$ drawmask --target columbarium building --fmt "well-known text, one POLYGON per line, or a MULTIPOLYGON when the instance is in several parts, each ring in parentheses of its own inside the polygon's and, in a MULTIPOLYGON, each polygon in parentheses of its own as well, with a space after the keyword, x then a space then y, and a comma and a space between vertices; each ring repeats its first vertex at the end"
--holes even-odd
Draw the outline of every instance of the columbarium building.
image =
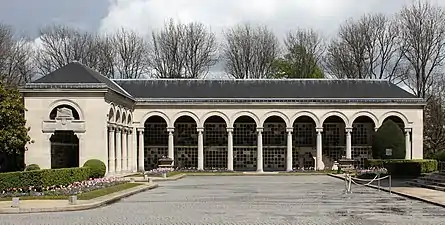
POLYGON ((58 168, 82 166, 88 159, 98 159, 106 163, 109 174, 115 174, 149 170, 157 168, 158 159, 164 156, 172 158, 176 167, 202 170, 213 169, 223 169, 233 171, 288 171, 302 169, 330 169, 335 161, 343 157, 354 159, 356 167, 362 167, 365 159, 372 157, 371 148, 373 133, 388 119, 395 121, 406 135, 406 159, 421 159, 423 155, 423 115, 424 101, 387 81, 381 80, 282 79, 268 80, 200 80, 196 79, 186 80, 146 79, 112 80, 77 62, 73 62, 31 83, 26 84, 22 89, 26 110, 25 115, 30 136, 33 142, 28 145, 25 154, 25 164, 37 164, 42 168, 58 168))

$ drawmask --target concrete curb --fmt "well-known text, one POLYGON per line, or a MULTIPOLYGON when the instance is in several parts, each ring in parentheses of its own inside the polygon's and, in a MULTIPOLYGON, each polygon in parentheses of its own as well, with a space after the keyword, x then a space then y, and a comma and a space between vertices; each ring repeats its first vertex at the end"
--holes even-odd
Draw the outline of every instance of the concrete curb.
MULTIPOLYGON (((89 200, 90 202, 74 205, 70 205, 51 208, 0 208, 0 214, 9 214, 32 213, 53 212, 74 211, 86 210, 100 207, 108 204, 113 203, 123 198, 142 192, 153 189, 158 187, 158 184, 151 183, 139 186, 118 192, 112 193, 108 195, 99 197, 95 199, 89 200)), ((44 201, 52 201, 50 200, 41 200, 44 201)))
MULTIPOLYGON (((421 201, 438 206, 443 207, 445 207, 445 204, 417 196, 410 194, 405 193, 397 191, 392 188, 391 191, 391 193, 397 194, 397 195, 405 197, 412 199, 421 201)), ((329 176, 343 180, 344 180, 344 177, 341 176, 336 174, 328 174, 329 176)), ((383 187, 381 185, 380 190, 390 193, 389 188, 383 187)), ((375 185, 367 185, 367 186, 375 189, 379 189, 379 187, 375 185)))

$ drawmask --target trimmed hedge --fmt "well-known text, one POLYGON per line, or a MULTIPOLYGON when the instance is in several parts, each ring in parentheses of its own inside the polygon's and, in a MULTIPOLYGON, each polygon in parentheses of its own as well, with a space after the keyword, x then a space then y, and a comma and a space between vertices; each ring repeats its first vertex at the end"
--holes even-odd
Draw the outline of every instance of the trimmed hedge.
POLYGON ((106 170, 106 166, 102 161, 95 159, 90 159, 84 163, 84 167, 89 167, 90 169, 90 178, 101 178, 105 176, 106 170))
POLYGON ((31 164, 27 166, 26 165, 25 171, 29 171, 40 170, 40 167, 36 164, 31 164))
POLYGON ((0 173, 0 192, 7 189, 14 188, 24 188, 26 189, 31 186, 36 187, 46 187, 56 185, 68 185, 72 183, 81 181, 89 179, 90 173, 90 168, 81 167, 83 168, 75 168, 53 169, 49 169, 29 171, 19 172, 0 173))
POLYGON ((371 159, 366 161, 366 167, 383 167, 387 169, 388 173, 394 177, 417 177, 424 173, 428 173, 432 172, 437 171, 438 165, 437 160, 425 159, 414 160, 394 159, 385 160, 379 159, 371 159))

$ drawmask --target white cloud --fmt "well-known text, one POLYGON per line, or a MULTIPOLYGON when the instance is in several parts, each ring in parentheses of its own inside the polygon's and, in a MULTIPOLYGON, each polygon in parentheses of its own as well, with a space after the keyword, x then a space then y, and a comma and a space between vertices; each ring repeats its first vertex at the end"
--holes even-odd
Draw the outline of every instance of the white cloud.
MULTIPOLYGON (((280 38, 289 30, 299 27, 316 29, 326 36, 330 36, 335 33, 340 23, 351 17, 358 17, 369 12, 396 13, 403 5, 412 3, 412 0, 369 0, 365 1, 351 0, 110 0, 108 15, 102 19, 100 31, 110 31, 123 27, 136 30, 144 34, 148 34, 154 29, 160 28, 169 17, 184 22, 198 21, 210 26, 217 34, 223 29, 239 23, 249 22, 256 24, 265 24, 271 27, 280 38)), ((431 0, 432 2, 444 5, 445 1, 431 0)))

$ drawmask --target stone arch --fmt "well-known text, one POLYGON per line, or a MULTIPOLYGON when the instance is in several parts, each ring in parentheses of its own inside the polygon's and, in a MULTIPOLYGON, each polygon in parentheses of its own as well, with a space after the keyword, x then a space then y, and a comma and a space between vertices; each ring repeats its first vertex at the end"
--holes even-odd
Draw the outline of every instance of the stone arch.
POLYGON ((320 118, 322 118, 320 122, 320 127, 323 126, 325 120, 331 116, 337 116, 342 119, 346 127, 347 126, 350 124, 348 119, 342 112, 336 111, 330 111, 326 113, 320 118))
POLYGON ((179 112, 174 115, 170 125, 172 128, 174 125, 176 120, 181 117, 184 116, 188 116, 194 119, 197 125, 200 124, 200 121, 198 116, 194 113, 190 111, 181 111, 179 112))
POLYGON ((83 111, 79 105, 75 102, 71 100, 67 99, 60 99, 62 100, 57 100, 51 103, 49 107, 49 112, 47 112, 48 117, 55 108, 61 105, 66 105, 70 106, 76 110, 79 115, 79 120, 85 120, 84 115, 85 115, 83 111))
POLYGON ((378 127, 380 127, 385 119, 391 116, 394 116, 399 118, 403 121, 405 129, 406 128, 410 128, 410 124, 409 121, 405 115, 397 111, 391 111, 384 113, 379 119, 379 123, 378 127))
POLYGON ((115 109, 114 105, 110 105, 110 107, 108 113, 108 121, 110 122, 114 122, 115 114, 115 109))
POLYGON ((128 113, 127 120, 127 125, 130 125, 131 126, 133 122, 132 118, 132 114, 130 113, 128 113))
POLYGON ((242 111, 235 113, 231 118, 230 122, 230 126, 228 127, 233 127, 236 120, 238 118, 242 116, 247 116, 251 118, 255 121, 257 127, 259 127, 260 121, 258 117, 254 113, 247 111, 242 111))
POLYGON ((351 117, 351 118, 349 122, 351 123, 347 126, 351 128, 354 122, 358 117, 365 116, 370 118, 374 123, 375 127, 379 126, 379 121, 377 117, 371 112, 367 111, 360 111, 356 113, 351 117))
POLYGON ((141 121, 140 122, 141 125, 145 124, 146 120, 153 116, 158 116, 164 119, 167 124, 167 126, 170 126, 170 118, 164 113, 160 111, 151 111, 147 113, 143 116, 141 121))
POLYGON ((115 119, 114 117, 115 121, 113 122, 118 123, 122 122, 121 121, 121 117, 122 113, 121 112, 121 108, 119 107, 117 107, 116 114, 115 119))
POLYGON ((320 127, 320 121, 318 117, 313 113, 309 111, 299 111, 301 112, 297 112, 295 115, 294 114, 290 120, 290 124, 291 123, 293 127, 293 125, 298 118, 304 116, 310 117, 315 123, 316 125, 316 127, 320 127))
POLYGON ((207 119, 213 116, 217 116, 222 118, 226 123, 226 126, 229 126, 230 121, 228 116, 222 112, 218 111, 211 111, 207 113, 202 117, 201 118, 198 125, 200 127, 204 127, 204 124, 207 119))
POLYGON ((124 108, 122 114, 121 119, 121 123, 124 125, 128 124, 127 123, 127 114, 125 109, 124 108))
POLYGON ((271 112, 267 112, 260 120, 260 125, 258 126, 262 127, 264 126, 264 122, 270 117, 272 116, 276 116, 282 118, 285 123, 286 123, 286 127, 292 127, 291 123, 290 125, 290 121, 288 117, 288 116, 281 112, 277 111, 269 111, 271 112))

